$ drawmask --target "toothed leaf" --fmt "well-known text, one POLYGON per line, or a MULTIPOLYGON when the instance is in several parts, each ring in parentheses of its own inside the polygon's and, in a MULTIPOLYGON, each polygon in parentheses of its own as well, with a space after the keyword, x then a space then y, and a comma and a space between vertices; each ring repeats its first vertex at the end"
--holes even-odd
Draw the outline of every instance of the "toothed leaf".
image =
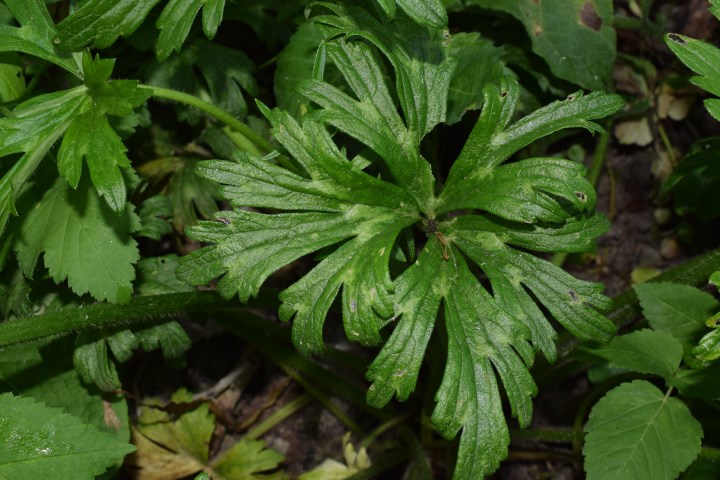
POLYGON ((203 161, 198 172, 216 183, 233 210, 216 213, 217 222, 204 222, 187 230, 191 237, 208 245, 182 259, 177 274, 188 283, 205 284, 218 277, 217 290, 226 297, 237 295, 245 302, 272 273, 299 258, 322 253, 310 271, 280 294, 280 319, 293 321, 293 342, 303 354, 321 352, 323 327, 328 311, 339 294, 346 337, 367 345, 384 344, 368 371, 368 402, 380 408, 394 397, 405 400, 414 390, 429 341, 440 317, 447 332, 448 357, 432 420, 439 432, 450 439, 462 430, 455 478, 478 478, 491 474, 507 453, 509 438, 502 407, 503 395, 522 426, 529 424, 536 387, 528 371, 539 349, 552 361, 556 355, 552 318, 581 338, 605 342, 615 333, 615 325, 601 314, 612 305, 599 284, 578 280, 554 265, 523 250, 576 252, 588 249, 608 227, 607 219, 594 215, 595 194, 581 165, 557 158, 535 158, 502 165, 515 152, 541 137, 566 128, 601 129, 592 121, 617 111, 624 104, 617 95, 595 93, 552 104, 510 125, 520 87, 511 80, 485 87, 481 117, 437 198, 433 173, 420 148, 423 136, 444 119, 455 59, 451 55, 446 32, 415 24, 404 12, 391 10, 385 1, 379 19, 356 5, 320 3, 313 6, 313 20, 325 35, 318 58, 340 72, 344 82, 329 82, 316 62, 311 76, 297 82, 297 91, 307 98, 308 111, 298 119, 283 110, 258 105, 271 124, 281 157, 258 158, 244 151, 230 161, 203 161), (414 256, 413 225, 427 234, 414 256), (482 286, 475 272, 487 275, 492 293, 482 286))

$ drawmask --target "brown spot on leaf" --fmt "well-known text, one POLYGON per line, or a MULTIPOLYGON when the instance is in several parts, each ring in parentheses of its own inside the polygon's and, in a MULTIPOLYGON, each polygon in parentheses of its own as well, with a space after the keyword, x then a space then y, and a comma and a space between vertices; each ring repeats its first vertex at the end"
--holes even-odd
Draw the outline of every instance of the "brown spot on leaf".
POLYGON ((534 35, 536 36, 540 36, 543 32, 543 30, 540 24, 536 24, 534 28, 534 35))
POLYGON ((596 31, 601 30, 602 26, 602 19, 598 15, 596 11, 594 1, 589 0, 584 3, 583 7, 580 12, 579 17, 579 23, 596 31))

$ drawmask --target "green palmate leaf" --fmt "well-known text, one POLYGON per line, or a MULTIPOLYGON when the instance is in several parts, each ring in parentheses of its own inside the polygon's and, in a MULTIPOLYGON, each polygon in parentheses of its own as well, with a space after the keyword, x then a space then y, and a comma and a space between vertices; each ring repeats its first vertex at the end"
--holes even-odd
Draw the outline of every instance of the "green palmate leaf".
POLYGON ((79 63, 70 53, 58 51, 54 43, 56 35, 55 26, 42 0, 5 0, 5 3, 12 13, 14 18, 18 21, 20 27, 5 25, 0 25, 0 52, 20 52, 32 55, 57 65, 80 78, 81 72, 79 63))
POLYGON ((58 168, 60 173, 73 188, 77 188, 82 172, 83 157, 87 163, 92 181, 99 193, 115 211, 120 211, 125 204, 126 194, 124 181, 120 171, 120 167, 129 167, 130 163, 125 154, 126 149, 120 139, 110 126, 105 115, 90 112, 75 118, 66 132, 60 149, 58 153, 58 168))
POLYGON ((614 63, 616 35, 612 27, 613 17, 613 2, 609 0, 545 0, 541 2, 533 0, 473 0, 469 3, 508 12, 522 22, 532 42, 533 51, 545 59, 556 76, 570 81, 588 89, 602 89, 608 84, 614 63))
POLYGON ((668 396, 647 381, 637 380, 619 386, 609 392, 593 408, 585 429, 587 436, 583 452, 588 480, 622 479, 627 480, 651 478, 673 480, 690 465, 700 451, 703 432, 700 424, 696 421, 683 401, 668 396))
POLYGON ((502 410, 501 384, 513 413, 524 426, 531 420, 531 398, 537 391, 528 370, 538 349, 553 361, 556 354, 551 317, 582 339, 609 340, 616 327, 599 312, 611 306, 600 285, 578 280, 549 262, 533 256, 523 250, 576 252, 590 248, 609 222, 592 214, 596 196, 578 164, 554 158, 531 159, 500 166, 514 153, 544 135, 572 126, 600 130, 591 120, 613 113, 624 105, 618 96, 602 94, 581 95, 553 104, 508 127, 520 91, 516 83, 485 87, 481 117, 438 198, 431 170, 419 147, 425 134, 444 119, 454 61, 441 31, 428 31, 397 11, 395 21, 378 19, 356 6, 324 4, 316 20, 326 37, 321 55, 343 75, 344 87, 333 86, 318 76, 298 82, 298 91, 319 107, 296 120, 287 112, 259 106, 271 124, 273 135, 292 162, 292 170, 244 152, 231 161, 202 162, 199 173, 220 184, 220 194, 229 201, 234 210, 217 213, 218 222, 203 222, 187 230, 190 236, 209 245, 183 258, 177 270, 180 278, 196 285, 218 278, 217 291, 227 298, 237 294, 245 302, 274 271, 303 256, 322 251, 322 258, 307 274, 280 294, 280 318, 293 321, 293 342, 305 354, 321 352, 323 326, 331 304, 339 294, 346 336, 367 345, 382 344, 381 328, 393 326, 388 339, 368 371, 368 402, 380 408, 394 396, 405 400, 413 390, 441 308, 442 328, 447 329, 448 357, 432 421, 448 439, 462 430, 456 478, 480 478, 491 473, 506 454, 509 437, 502 410), (412 225, 426 232, 427 239, 413 265, 398 265, 414 255, 412 225), (360 155, 350 156, 338 144, 348 137, 366 147, 360 155), (490 281, 492 293, 486 290, 472 272, 481 270, 490 281), (395 93, 387 85, 394 79, 395 93))
POLYGON ((54 280, 60 282, 66 279, 74 292, 80 295, 89 293, 98 300, 107 300, 113 303, 123 303, 129 301, 132 291, 132 281, 135 276, 133 265, 139 258, 136 242, 129 235, 139 228, 137 216, 133 213, 131 205, 127 204, 122 214, 117 215, 101 201, 87 181, 81 181, 77 190, 72 190, 63 179, 59 178, 30 213, 23 218, 17 245, 18 260, 26 276, 32 276, 39 256, 44 252, 44 262, 54 280))
MULTIPOLYGON (((247 106, 243 94, 243 90, 253 97, 257 94, 257 86, 252 74, 254 67, 252 63, 244 53, 203 39, 196 39, 188 44, 182 52, 164 62, 150 64, 145 73, 147 84, 170 88, 204 98, 209 98, 214 104, 237 117, 244 117, 247 113, 247 106)), ((195 122, 202 117, 197 111, 188 109, 181 112, 181 118, 195 122)))
POLYGON ((114 60, 100 59, 96 56, 94 60, 87 54, 83 58, 83 70, 86 85, 88 89, 86 98, 87 112, 77 116, 67 130, 58 154, 58 170, 75 189, 82 173, 82 160, 85 158, 93 184, 99 193, 116 212, 121 212, 125 208, 126 188, 120 169, 127 167, 131 164, 125 154, 126 149, 120 138, 109 125, 106 115, 126 116, 132 114, 134 109, 146 101, 150 97, 150 92, 137 89, 138 82, 127 80, 109 80, 114 64, 114 60))
MULTIPOLYGON (((720 49, 703 41, 694 39, 680 34, 671 33, 665 36, 665 41, 668 46, 688 68, 699 75, 690 79, 693 83, 716 96, 720 96, 720 49)), ((705 105, 709 113, 718 120, 720 120, 720 99, 705 99, 705 105)))
POLYGON ((669 334, 661 331, 656 331, 644 329, 616 337, 608 344, 595 351, 597 353, 608 360, 610 366, 629 370, 641 373, 658 375, 670 382, 681 363, 683 354, 682 346, 679 341, 669 334))
POLYGON ((720 305, 712 296, 694 287, 665 282, 639 284, 634 287, 639 299, 645 317, 652 328, 657 331, 667 332, 680 341, 686 349, 693 345, 700 335, 706 331, 705 321, 717 310, 720 305))
MULTIPOLYGON (((97 48, 104 48, 115 42, 119 36, 127 37, 139 27, 159 0, 87 0, 58 25, 58 43, 60 48, 71 51, 80 49, 90 44, 97 48)), ((202 7, 202 30, 210 40, 214 37, 222 20, 225 0, 169 0, 157 21, 157 27, 161 30, 157 45, 157 56, 161 61, 167 59, 173 50, 179 51, 186 39, 197 14, 202 7)))
POLYGON ((97 428, 83 423, 80 419, 62 412, 60 409, 48 407, 29 398, 16 397, 11 394, 0 394, 0 467, 0 475, 4 478, 31 478, 44 479, 63 478, 92 479, 120 460, 128 453, 134 450, 133 446, 116 441, 112 435, 100 432, 97 428))
POLYGON ((125 207, 126 188, 119 168, 129 165, 122 142, 110 126, 106 115, 125 116, 132 114, 134 108, 145 102, 151 93, 137 89, 137 81, 109 80, 114 61, 108 60, 92 59, 86 54, 82 60, 85 85, 68 90, 37 96, 17 106, 9 117, 0 118, 0 157, 16 153, 24 153, 0 179, 0 230, 2 230, 10 214, 15 212, 14 199, 55 142, 64 134, 64 138, 58 154, 58 169, 73 187, 77 186, 82 172, 83 157, 86 160, 92 180, 98 192, 119 215, 125 207))

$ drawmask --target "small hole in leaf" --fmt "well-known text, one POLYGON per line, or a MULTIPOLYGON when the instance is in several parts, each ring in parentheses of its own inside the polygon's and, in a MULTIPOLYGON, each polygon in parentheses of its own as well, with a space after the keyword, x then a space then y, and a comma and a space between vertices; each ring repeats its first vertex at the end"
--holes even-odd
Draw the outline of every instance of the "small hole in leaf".
POLYGON ((571 94, 567 96, 566 100, 569 101, 573 101, 577 98, 575 94, 571 94))
POLYGON ((502 91, 500 95, 503 98, 507 97, 508 93, 507 91, 502 91))
POLYGON ((224 217, 218 217, 218 221, 219 221, 227 225, 231 224, 230 223, 230 220, 224 217))
POLYGON ((579 191, 575 191, 577 192, 574 192, 576 197, 582 202, 586 202, 587 200, 587 195, 583 192, 579 191))
POLYGON ((668 38, 673 41, 682 45, 686 45, 687 43, 685 39, 684 39, 680 36, 674 33, 670 33, 669 35, 668 33, 668 38))
POLYGON ((568 295, 569 295, 572 302, 574 303, 578 303, 580 300, 577 294, 574 290, 568 290, 568 295))

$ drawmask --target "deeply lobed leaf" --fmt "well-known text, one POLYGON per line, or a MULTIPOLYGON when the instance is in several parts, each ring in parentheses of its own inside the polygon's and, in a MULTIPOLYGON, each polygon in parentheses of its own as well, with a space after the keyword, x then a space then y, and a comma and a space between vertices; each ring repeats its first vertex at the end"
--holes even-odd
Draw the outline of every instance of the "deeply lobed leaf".
MULTIPOLYGON (((539 349, 552 361, 556 354, 551 316, 578 337, 604 341, 613 335, 616 326, 600 314, 611 305, 598 284, 578 280, 557 267, 520 249, 573 252, 588 249, 609 224, 605 218, 594 215, 595 194, 581 165, 557 158, 535 158, 502 165, 511 155, 541 137, 565 128, 602 129, 592 121, 617 111, 624 104, 618 96, 599 93, 575 96, 552 104, 510 125, 520 89, 511 81, 485 86, 481 116, 439 193, 429 165, 419 148, 424 135, 445 118, 450 81, 455 64, 444 33, 417 25, 399 11, 393 21, 379 19, 357 6, 322 3, 314 20, 325 35, 312 78, 298 82, 298 91, 319 107, 296 119, 284 111, 261 108, 285 157, 258 158, 243 152, 233 161, 203 162, 200 174, 219 183, 221 195, 229 201, 234 211, 217 213, 219 222, 203 222, 187 231, 193 238, 211 244, 183 259, 178 270, 180 278, 199 285, 220 276, 218 291, 227 297, 237 294, 246 301, 274 271, 299 258, 321 250, 324 256, 307 274, 280 294, 282 320, 294 318, 293 339, 298 349, 308 354, 322 350, 322 329, 330 306, 340 292, 344 324, 347 337, 371 346, 383 342, 382 328, 388 328, 388 337, 366 376, 372 381, 367 401, 380 408, 394 396, 404 401, 412 392, 439 316, 447 332, 448 356, 432 422, 449 439, 462 430, 456 478, 479 478, 492 472, 506 455, 509 438, 502 412, 501 386, 522 426, 530 422, 535 385, 528 371, 539 349), (412 224, 423 230, 428 238, 416 260, 392 278, 389 265, 403 238, 412 238, 412 224), (341 131, 367 148, 353 158, 339 148, 330 132, 341 131), (323 56, 343 75, 343 88, 321 78, 323 56), (489 280, 491 291, 485 289, 477 277, 478 270, 489 280), (382 171, 379 177, 363 171, 382 171)), ((393 17, 388 1, 381 3, 387 16, 393 17)))

